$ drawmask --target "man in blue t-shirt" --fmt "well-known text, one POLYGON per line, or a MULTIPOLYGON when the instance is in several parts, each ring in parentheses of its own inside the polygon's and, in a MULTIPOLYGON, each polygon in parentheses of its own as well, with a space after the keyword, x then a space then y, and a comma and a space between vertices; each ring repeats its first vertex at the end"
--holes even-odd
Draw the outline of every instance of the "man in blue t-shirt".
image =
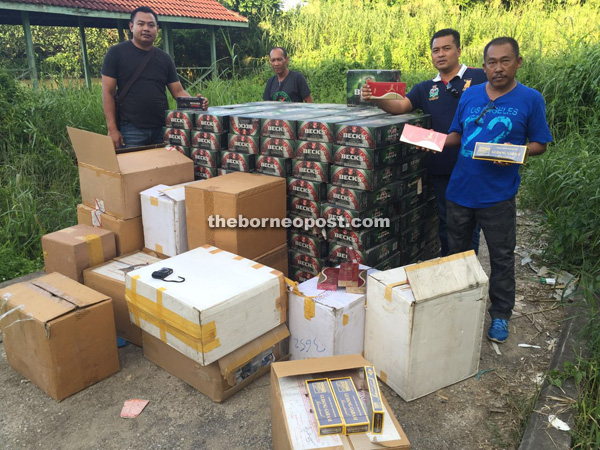
POLYGON ((470 237, 476 222, 483 229, 490 254, 491 271, 489 292, 491 304, 489 311, 492 321, 488 334, 489 339, 496 342, 505 342, 508 337, 508 320, 511 316, 515 300, 514 253, 516 243, 516 206, 515 199, 520 183, 519 165, 506 162, 495 162, 472 159, 475 142, 506 143, 517 145, 528 145, 530 157, 545 153, 547 144, 553 140, 546 120, 544 99, 540 93, 519 83, 514 77, 522 63, 518 43, 512 38, 502 37, 493 40, 485 46, 483 68, 489 82, 471 88, 461 97, 446 144, 456 145, 460 143, 460 153, 447 189, 447 212, 449 245, 451 254, 470 249, 470 237))
MULTIPOLYGON (((461 96, 471 86, 485 83, 487 79, 482 69, 470 68, 458 62, 461 53, 459 32, 453 29, 441 29, 432 36, 430 43, 432 62, 434 66, 439 72, 433 79, 424 81, 414 86, 403 100, 375 100, 376 104, 383 110, 392 114, 403 114, 418 109, 432 116, 432 128, 438 132, 447 133, 461 96)), ((446 189, 459 152, 459 146, 448 146, 447 143, 442 152, 428 152, 427 159, 428 173, 436 195, 439 223, 439 234, 442 256, 448 255, 448 245, 446 227, 446 189)), ((473 232, 472 248, 477 252, 479 245, 479 228, 473 232)), ((365 84, 362 88, 362 98, 368 101, 371 97, 371 89, 365 84)))

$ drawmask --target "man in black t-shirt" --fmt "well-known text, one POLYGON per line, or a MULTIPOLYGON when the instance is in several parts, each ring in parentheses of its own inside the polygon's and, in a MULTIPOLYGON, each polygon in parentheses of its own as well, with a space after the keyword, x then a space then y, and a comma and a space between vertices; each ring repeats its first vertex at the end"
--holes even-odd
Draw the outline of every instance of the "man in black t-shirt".
POLYGON ((289 57, 285 49, 281 47, 274 47, 270 53, 270 64, 276 74, 267 81, 263 95, 263 100, 268 101, 297 102, 303 102, 312 103, 313 101, 309 87, 305 78, 302 74, 288 69, 289 57))
MULTIPOLYGON (((109 134, 116 148, 125 146, 130 147, 159 143, 163 141, 162 129, 164 125, 164 111, 169 108, 165 88, 166 86, 174 98, 189 95, 183 88, 177 75, 174 62, 168 54, 153 45, 158 31, 158 21, 156 13, 148 7, 139 7, 132 12, 129 25, 132 35, 132 39, 111 47, 105 57, 102 69, 102 91, 103 107, 109 134), (145 68, 129 89, 119 108, 119 122, 118 124, 115 97, 115 91, 120 92, 126 85, 151 50, 153 53, 145 68)), ((204 109, 209 105, 205 100, 204 109)))

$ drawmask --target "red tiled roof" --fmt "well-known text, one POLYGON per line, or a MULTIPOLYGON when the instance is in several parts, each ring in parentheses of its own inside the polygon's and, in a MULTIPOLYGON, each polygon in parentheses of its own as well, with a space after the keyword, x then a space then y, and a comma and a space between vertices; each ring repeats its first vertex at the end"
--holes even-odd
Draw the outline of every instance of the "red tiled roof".
POLYGON ((248 22, 245 17, 228 9, 215 0, 8 0, 16 3, 31 4, 46 6, 73 8, 98 11, 103 11, 123 13, 128 13, 140 6, 149 6, 160 16, 168 16, 226 21, 243 22, 248 22))

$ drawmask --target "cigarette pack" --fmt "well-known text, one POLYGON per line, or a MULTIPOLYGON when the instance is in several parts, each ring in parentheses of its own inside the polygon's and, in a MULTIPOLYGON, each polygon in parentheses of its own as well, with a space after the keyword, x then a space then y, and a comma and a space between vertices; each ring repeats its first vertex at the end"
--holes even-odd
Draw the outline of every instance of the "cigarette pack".
POLYGON ((311 181, 294 178, 288 178, 287 183, 287 191, 288 195, 307 199, 319 202, 325 199, 327 195, 327 184, 322 182, 311 181))
POLYGON ((327 378, 325 378, 305 381, 309 397, 315 417, 317 421, 318 435, 323 436, 338 434, 343 434, 345 430, 344 422, 331 387, 327 378))
POLYGON ((319 274, 319 278, 317 284, 317 289, 328 290, 333 291, 337 291, 338 287, 339 268, 327 267, 319 274))
POLYGON ((164 143, 185 147, 191 147, 191 141, 190 130, 174 128, 164 128, 163 139, 164 143))
POLYGON ((240 153, 232 151, 223 151, 220 158, 221 162, 220 163, 221 168, 228 170, 243 172, 248 172, 255 169, 255 154, 250 154, 240 153))
POLYGON ((391 100, 400 100, 404 98, 406 93, 406 83, 400 82, 380 82, 369 80, 365 83, 371 88, 372 95, 372 99, 391 100))
POLYGON ((419 147, 426 148, 438 152, 442 152, 447 136, 448 135, 431 130, 422 128, 408 124, 406 124, 400 137, 400 141, 419 147))
POLYGON ((295 158, 300 160, 315 161, 326 163, 331 163, 333 160, 332 144, 327 142, 307 141, 297 141, 296 144, 295 158))
POLYGON ((369 432, 370 424, 367 414, 351 377, 343 377, 341 378, 334 378, 329 380, 343 419, 345 424, 345 435, 369 432))
POLYGON ((293 158, 295 153, 295 142, 292 140, 279 138, 265 137, 261 137, 260 153, 262 154, 272 156, 289 158, 293 158))
POLYGON ((504 162, 508 162, 518 164, 525 164, 527 159, 529 150, 526 145, 521 145, 501 144, 477 142, 473 153, 473 159, 504 162))
POLYGON ((380 82, 399 82, 401 78, 401 70, 347 70, 347 105, 351 106, 364 105, 374 107, 373 103, 362 100, 361 95, 361 88, 368 80, 380 82))
POLYGON ((200 148, 215 151, 220 150, 227 147, 227 134, 217 134, 204 131, 199 131, 195 130, 191 132, 191 146, 194 148, 200 148))
POLYGON ((177 109, 184 109, 203 110, 203 103, 205 99, 202 97, 177 97, 176 100, 177 105, 177 109))
POLYGON ((322 182, 327 183, 329 180, 329 164, 315 161, 295 161, 293 169, 293 176, 296 178, 300 178, 305 180, 322 182))
POLYGON ((263 155, 259 155, 256 161, 256 170, 263 174, 281 177, 284 178, 291 176, 292 172, 292 159, 288 158, 263 155))
POLYGON ((228 134, 228 148, 230 151, 234 151, 242 153, 253 154, 259 154, 260 144, 259 146, 260 138, 257 136, 251 136, 235 134, 228 134))
POLYGON ((203 149, 193 149, 191 155, 191 159, 193 159, 195 166, 211 167, 215 168, 219 166, 218 165, 220 158, 220 152, 203 149))
POLYGON ((365 379, 368 389, 369 395, 366 404, 368 416, 371 426, 371 434, 383 434, 383 427, 385 412, 380 389, 377 379, 375 368, 372 366, 365 366, 365 379))
POLYGON ((359 285, 359 267, 358 256, 353 248, 349 247, 345 249, 345 256, 348 259, 340 264, 340 269, 338 277, 338 285, 344 287, 350 287, 359 285))
POLYGON ((189 130, 194 127, 195 113, 194 111, 189 111, 167 110, 165 113, 165 126, 168 128, 172 128, 189 130))
POLYGON ((319 258, 327 257, 327 248, 328 244, 326 240, 322 238, 308 235, 309 234, 292 233, 289 240, 289 248, 319 258))
POLYGON ((321 204, 318 202, 304 198, 292 197, 288 197, 289 210, 290 214, 316 219, 321 218, 321 204))
POLYGON ((368 276, 367 270, 360 270, 358 276, 358 282, 356 286, 348 286, 346 287, 346 291, 347 293, 358 294, 365 294, 366 292, 366 282, 367 274, 368 276))

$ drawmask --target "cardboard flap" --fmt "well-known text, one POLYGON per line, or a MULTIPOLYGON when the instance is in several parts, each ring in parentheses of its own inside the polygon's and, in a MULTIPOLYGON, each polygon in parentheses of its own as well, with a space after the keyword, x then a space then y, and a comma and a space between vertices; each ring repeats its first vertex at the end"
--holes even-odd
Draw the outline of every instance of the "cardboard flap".
POLYGON ((255 195, 271 189, 277 184, 281 184, 285 192, 286 183, 284 178, 275 177, 267 175, 243 172, 233 172, 228 174, 208 180, 197 181, 189 185, 190 188, 197 188, 209 191, 222 192, 228 194, 236 194, 242 196, 255 195))
POLYGON ((473 250, 404 267, 416 302, 430 299, 480 286, 487 283, 488 279, 479 262, 473 250))
POLYGON ((189 183, 185 183, 183 184, 159 189, 160 193, 176 202, 183 201, 185 200, 185 184, 189 183))
POLYGON ((74 128, 66 127, 73 146, 78 162, 104 169, 111 172, 118 173, 120 172, 119 164, 112 140, 109 136, 95 133, 74 128))
POLYGON ((272 369, 278 378, 283 378, 289 376, 301 375, 317 373, 323 373, 333 371, 339 371, 353 369, 357 367, 368 365, 373 365, 360 355, 356 354, 344 355, 321 358, 298 360, 274 363, 272 369))
POLYGON ((262 352, 272 347, 282 340, 290 336, 288 328, 284 323, 277 327, 238 349, 218 360, 219 369, 223 377, 227 379, 231 373, 243 366, 262 352))
POLYGON ((120 173, 124 174, 137 173, 152 170, 183 165, 188 164, 193 165, 193 161, 188 157, 177 151, 170 151, 163 147, 159 147, 121 154, 118 157, 118 162, 120 173))

